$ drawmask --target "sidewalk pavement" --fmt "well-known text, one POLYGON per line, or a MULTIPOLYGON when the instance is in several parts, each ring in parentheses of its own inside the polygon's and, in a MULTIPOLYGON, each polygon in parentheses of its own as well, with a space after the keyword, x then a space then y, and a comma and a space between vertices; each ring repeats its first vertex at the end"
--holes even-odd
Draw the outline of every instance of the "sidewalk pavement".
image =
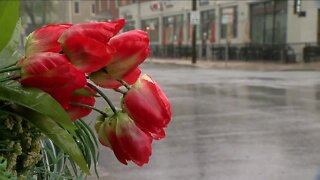
POLYGON ((192 64, 190 59, 178 59, 166 58, 168 59, 162 58, 149 58, 145 61, 148 63, 169 64, 183 65, 197 67, 201 68, 224 69, 248 70, 269 71, 291 71, 298 70, 315 71, 320 70, 320 62, 302 63, 303 62, 295 63, 287 63, 289 64, 262 61, 248 62, 249 61, 232 60, 226 61, 222 60, 218 61, 210 60, 206 60, 198 59, 196 63, 197 64, 192 64))

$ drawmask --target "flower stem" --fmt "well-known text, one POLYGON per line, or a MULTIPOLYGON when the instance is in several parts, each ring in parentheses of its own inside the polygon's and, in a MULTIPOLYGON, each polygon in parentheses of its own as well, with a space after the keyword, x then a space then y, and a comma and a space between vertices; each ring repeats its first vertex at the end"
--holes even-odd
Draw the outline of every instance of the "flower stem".
POLYGON ((15 66, 11 66, 13 67, 10 67, 3 69, 0 70, 0 73, 8 72, 18 70, 22 67, 15 66))
POLYGON ((106 117, 108 117, 108 115, 104 112, 96 108, 95 107, 80 103, 74 102, 69 103, 76 106, 79 106, 87 108, 94 110, 99 113, 106 117))
POLYGON ((122 94, 126 94, 127 92, 123 90, 119 89, 115 89, 113 90, 122 94))
POLYGON ((92 84, 88 83, 87 82, 87 86, 94 90, 104 98, 104 99, 108 104, 113 112, 116 114, 117 112, 115 107, 106 95, 98 88, 92 84))
POLYGON ((20 78, 20 76, 11 76, 13 77, 8 77, 0 79, 0 82, 6 82, 4 81, 14 80, 18 78, 20 78))
POLYGON ((130 90, 130 85, 128 83, 121 79, 116 80, 119 82, 129 90, 130 90))

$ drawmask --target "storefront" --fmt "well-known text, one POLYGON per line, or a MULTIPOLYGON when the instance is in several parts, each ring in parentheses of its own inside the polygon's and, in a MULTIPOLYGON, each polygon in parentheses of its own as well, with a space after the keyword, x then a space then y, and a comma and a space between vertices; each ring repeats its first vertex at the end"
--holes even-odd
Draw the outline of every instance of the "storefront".
POLYGON ((150 42, 153 43, 159 42, 159 20, 158 18, 154 18, 152 19, 142 20, 141 25, 143 30, 145 30, 147 32, 150 39, 150 42))
POLYGON ((287 18, 287 0, 279 0, 277 1, 270 1, 259 3, 255 3, 250 5, 250 15, 251 25, 250 30, 252 43, 257 44, 286 44, 287 18))
POLYGON ((162 41, 162 45, 182 45, 183 39, 183 15, 181 14, 179 15, 177 15, 165 17, 163 19, 163 26, 162 41))

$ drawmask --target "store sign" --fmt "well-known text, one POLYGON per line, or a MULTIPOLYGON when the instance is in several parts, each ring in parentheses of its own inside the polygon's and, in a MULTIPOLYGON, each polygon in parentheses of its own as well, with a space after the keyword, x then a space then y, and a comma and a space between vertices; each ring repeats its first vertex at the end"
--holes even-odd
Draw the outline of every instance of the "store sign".
POLYGON ((200 15, 199 11, 191 11, 190 18, 190 23, 193 25, 199 25, 200 23, 200 15))
POLYGON ((150 5, 150 9, 153 11, 161 11, 162 9, 162 4, 159 2, 151 2, 150 5))

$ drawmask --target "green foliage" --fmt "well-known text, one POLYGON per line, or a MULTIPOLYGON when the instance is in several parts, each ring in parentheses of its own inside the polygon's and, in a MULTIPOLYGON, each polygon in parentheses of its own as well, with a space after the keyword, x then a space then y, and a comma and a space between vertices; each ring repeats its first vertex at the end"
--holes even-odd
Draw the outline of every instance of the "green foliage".
MULTIPOLYGON (((75 162, 71 159, 69 155, 60 150, 60 148, 53 144, 50 139, 46 139, 42 141, 42 146, 43 150, 42 151, 43 157, 42 162, 37 165, 30 173, 28 176, 28 179, 33 179, 30 177, 40 177, 45 178, 50 180, 59 179, 76 179, 81 180, 85 179, 87 175, 77 167, 75 162)), ((98 144, 97 140, 90 128, 84 121, 80 120, 75 123, 78 128, 76 132, 78 137, 77 143, 81 150, 83 154, 87 164, 89 168, 93 165, 96 172, 97 178, 98 176, 96 166, 99 153, 98 148, 98 144)))
POLYGON ((38 129, 33 126, 30 122, 20 117, 6 112, 0 111, 2 115, 0 118, 0 127, 1 131, 0 142, 0 156, 6 158, 6 166, 5 168, 7 172, 13 175, 17 175, 19 178, 24 177, 25 173, 29 171, 32 167, 36 165, 41 158, 40 149, 40 142, 41 134, 38 129))
MULTIPOLYGON (((34 88, 25 87, 13 80, 1 82, 16 74, 0 73, 0 175, 0 180, 18 179, 10 174, 26 175, 26 178, 32 179, 36 176, 40 179, 83 179, 90 173, 89 170, 93 164, 97 175, 96 165, 99 153, 97 140, 91 129, 86 123, 81 120, 73 124, 68 115, 58 102, 45 92, 34 88), (46 140, 42 141, 42 161, 35 166, 39 159, 39 137, 33 137, 40 131, 46 136, 46 140), (34 126, 30 129, 29 123, 34 126)), ((21 20, 18 21, 19 0, 0 0, 0 21, 1 25, 0 44, 0 69, 8 67, 17 63, 17 61, 23 57, 20 53, 19 48, 21 36, 21 20)), ((27 14, 32 19, 35 26, 35 19, 42 14, 43 18, 42 23, 45 23, 48 18, 46 13, 51 11, 52 1, 40 1, 33 5, 33 2, 23 1, 21 5, 25 8, 27 14), (32 8, 40 9, 41 4, 45 5, 40 14, 38 13, 33 13, 32 8)), ((81 95, 93 95, 84 89, 77 92, 81 95)))
POLYGON ((86 162, 80 149, 74 138, 75 132, 76 127, 75 127, 65 111, 63 109, 51 96, 39 90, 32 88, 27 88, 20 85, 19 83, 10 81, 5 83, 0 83, 0 100, 14 104, 14 106, 10 105, 3 109, 13 114, 18 115, 28 120, 32 123, 43 133, 49 138, 62 150, 69 155, 72 160, 86 173, 89 174, 89 170, 87 166, 86 162), (73 132, 71 134, 68 132, 73 132))
POLYGON ((3 180, 16 180, 17 178, 17 177, 13 175, 9 172, 7 170, 7 162, 6 158, 5 158, 2 156, 0 156, 0 179, 3 180))
POLYGON ((7 101, 18 104, 18 105, 23 106, 31 110, 35 111, 51 118, 64 128, 69 131, 74 135, 76 127, 72 123, 72 122, 68 115, 64 110, 59 103, 54 100, 51 96, 44 92, 40 90, 34 88, 24 87, 19 83, 15 81, 9 81, 0 84, 0 100, 7 101))
MULTIPOLYGON (((19 20, 16 24, 13 34, 10 40, 3 50, 1 51, 0 49, 0 68, 3 68, 16 63, 18 60, 22 58, 22 56, 20 52, 19 51, 20 40, 21 26, 21 20, 19 20)), ((0 35, 1 36, 2 32, 0 35)), ((0 2, 1 4, 1 0, 0 2)), ((1 6, 0 8, 1 10, 1 6)))
POLYGON ((0 32, 1 30, 0 37, 0 51, 2 51, 9 41, 13 33, 14 28, 16 27, 16 23, 18 19, 19 15, 19 1, 13 1, 5 0, 1 0, 0 3, 0 21, 1 27, 0 32))

